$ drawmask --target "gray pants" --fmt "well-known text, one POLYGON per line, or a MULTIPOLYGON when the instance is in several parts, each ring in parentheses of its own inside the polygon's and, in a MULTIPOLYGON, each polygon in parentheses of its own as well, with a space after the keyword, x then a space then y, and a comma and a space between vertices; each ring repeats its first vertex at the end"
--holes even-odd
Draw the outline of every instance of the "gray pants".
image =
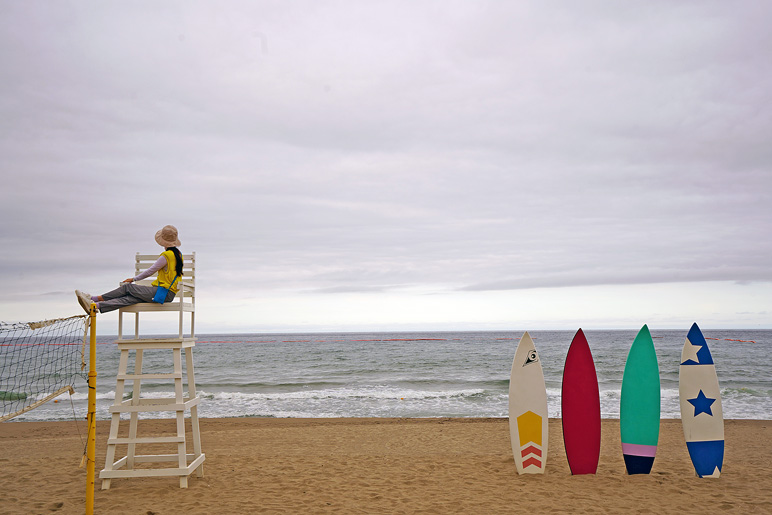
MULTIPOLYGON (((128 306, 144 302, 152 302, 158 287, 152 286, 137 285, 132 283, 127 283, 112 291, 101 295, 104 300, 98 303, 100 313, 104 313, 128 306)), ((169 290, 165 302, 171 302, 175 297, 175 293, 169 290)))

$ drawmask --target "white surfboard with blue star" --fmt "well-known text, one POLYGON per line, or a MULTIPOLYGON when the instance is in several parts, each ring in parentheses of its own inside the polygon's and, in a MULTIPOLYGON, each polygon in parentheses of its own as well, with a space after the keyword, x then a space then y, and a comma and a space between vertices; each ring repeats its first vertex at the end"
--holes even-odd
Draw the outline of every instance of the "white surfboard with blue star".
POLYGON ((724 452, 724 432, 722 407, 718 380, 711 354, 706 341, 699 328, 695 322, 689 330, 682 352, 679 374, 679 388, 681 417, 688 450, 696 472, 699 477, 719 477, 722 468, 724 452))

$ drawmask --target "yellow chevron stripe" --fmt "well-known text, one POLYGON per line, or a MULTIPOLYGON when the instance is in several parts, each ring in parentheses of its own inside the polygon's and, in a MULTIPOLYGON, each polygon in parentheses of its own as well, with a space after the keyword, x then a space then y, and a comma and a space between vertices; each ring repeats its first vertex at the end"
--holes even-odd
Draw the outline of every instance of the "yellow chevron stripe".
POLYGON ((517 421, 520 444, 522 446, 529 442, 533 442, 540 446, 542 445, 542 417, 530 411, 526 411, 526 412, 517 417, 517 421))

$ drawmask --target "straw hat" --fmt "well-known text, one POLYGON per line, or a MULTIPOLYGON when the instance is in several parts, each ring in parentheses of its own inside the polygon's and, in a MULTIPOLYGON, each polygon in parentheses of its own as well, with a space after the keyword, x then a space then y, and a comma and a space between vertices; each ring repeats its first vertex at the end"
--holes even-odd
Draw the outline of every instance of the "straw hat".
POLYGON ((178 232, 175 226, 170 225, 166 225, 160 230, 156 233, 155 238, 156 242, 163 247, 177 247, 181 245, 181 244, 178 238, 178 232))

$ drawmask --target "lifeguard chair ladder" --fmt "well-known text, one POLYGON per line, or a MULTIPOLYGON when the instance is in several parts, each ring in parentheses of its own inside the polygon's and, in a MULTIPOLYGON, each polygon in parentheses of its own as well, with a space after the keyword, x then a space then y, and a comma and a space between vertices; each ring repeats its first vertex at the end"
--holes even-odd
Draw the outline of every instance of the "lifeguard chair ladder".
MULTIPOLYGON (((120 351, 114 403, 110 409, 112 416, 104 469, 100 473, 103 489, 108 489, 113 478, 150 477, 155 476, 178 477, 181 489, 187 487, 188 476, 195 471, 198 477, 203 477, 203 466, 205 455, 201 449, 200 431, 198 415, 199 398, 196 392, 192 351, 195 344, 194 320, 195 314, 195 253, 183 255, 184 269, 178 292, 173 301, 162 305, 151 303, 136 304, 119 310, 119 338, 116 342, 120 351), (139 317, 140 312, 179 312, 179 326, 177 335, 140 338, 139 317), (139 413, 173 412, 176 418, 176 433, 164 436, 138 437, 139 413), (172 351, 172 371, 168 373, 142 373, 144 351, 172 351), (142 380, 171 380, 173 384, 173 396, 162 398, 141 398, 142 380), (137 445, 160 444, 176 446, 176 454, 137 454, 137 445), (135 313, 135 325, 134 338, 125 339, 122 331, 123 313, 135 313), (185 423, 185 411, 190 413, 193 452, 189 454, 185 423), (121 416, 124 412, 129 415, 128 436, 120 435, 121 416), (136 464, 165 462, 177 465, 170 467, 146 467, 134 468, 136 464), (183 332, 183 313, 190 313, 190 331, 187 336, 183 332), (127 445, 127 451, 125 456, 115 461, 116 449, 119 445, 127 445), (128 372, 131 351, 134 352, 134 373, 128 372), (124 400, 128 381, 131 386, 131 398, 124 400), (187 396, 185 394, 183 380, 186 380, 187 396), (183 372, 183 352, 185 356, 185 364, 183 372)), ((139 273, 148 268, 156 261, 157 255, 136 254, 135 273, 139 273)), ((150 284, 151 280, 138 282, 150 284)))

